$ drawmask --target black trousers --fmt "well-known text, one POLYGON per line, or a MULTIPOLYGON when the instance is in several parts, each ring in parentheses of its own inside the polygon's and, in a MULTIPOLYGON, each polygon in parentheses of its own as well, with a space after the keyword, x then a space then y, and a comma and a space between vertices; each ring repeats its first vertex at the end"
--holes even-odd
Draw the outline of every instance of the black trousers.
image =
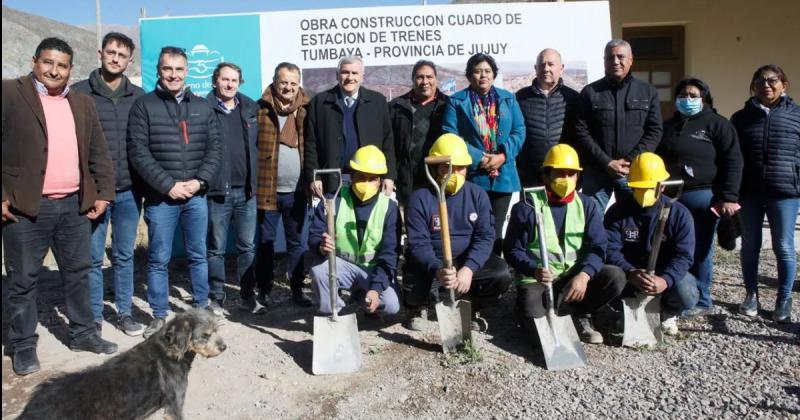
POLYGON ((286 243, 286 269, 289 275, 291 292, 301 294, 305 275, 305 265, 304 261, 307 245, 303 240, 303 229, 306 218, 306 201, 302 186, 298 187, 294 193, 276 193, 277 210, 273 211, 258 210, 257 216, 260 239, 256 248, 255 275, 244 279, 240 292, 241 298, 248 298, 255 295, 254 288, 256 282, 261 295, 269 295, 273 288, 274 280, 275 258, 274 248, 278 225, 282 220, 286 243))
POLYGON ((13 351, 35 347, 38 340, 36 329, 38 320, 37 291, 38 275, 47 252, 51 246, 58 265, 63 285, 69 323, 69 335, 72 340, 94 332, 88 285, 88 275, 92 265, 90 253, 91 223, 87 217, 79 213, 79 197, 77 193, 60 200, 41 199, 38 217, 30 218, 17 214, 18 222, 5 224, 2 229, 5 261, 8 283, 8 311, 10 318, 9 340, 13 351))
MULTIPOLYGON (((473 303, 473 309, 479 310, 483 306, 496 302, 499 296, 508 290, 512 280, 507 265, 504 260, 491 254, 486 263, 474 273, 470 290, 466 294, 467 298, 473 303)), ((431 299, 436 303, 444 298, 447 292, 436 278, 429 275, 426 270, 407 262, 403 280, 402 288, 405 304, 410 307, 417 307, 427 305, 431 299)))
MULTIPOLYGON (((586 293, 583 300, 579 302, 561 303, 557 309, 557 315, 567 315, 584 316, 593 312, 613 300, 621 294, 626 284, 625 274, 620 268, 610 265, 605 265, 588 283, 586 293)), ((536 301, 541 302, 544 297, 538 285, 534 284, 517 285, 517 300, 515 310, 515 315, 526 336, 537 336, 533 318, 544 316, 543 305, 537 306, 536 301)), ((554 302, 558 302, 564 288, 569 283, 566 279, 553 284, 553 294, 554 302)))
POLYGON ((498 256, 501 254, 503 237, 503 228, 510 203, 512 197, 511 193, 490 192, 487 192, 490 199, 493 214, 495 221, 495 241, 493 247, 493 253, 498 256))

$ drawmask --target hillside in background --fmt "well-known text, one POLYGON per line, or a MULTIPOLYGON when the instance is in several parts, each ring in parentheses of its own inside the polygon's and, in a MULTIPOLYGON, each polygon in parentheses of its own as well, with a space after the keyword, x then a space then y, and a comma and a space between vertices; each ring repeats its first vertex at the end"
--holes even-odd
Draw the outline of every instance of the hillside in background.
MULTIPOLYGON (((94 27, 90 30, 19 11, 14 9, 3 6, 2 11, 2 79, 15 78, 30 72, 31 68, 31 59, 35 52, 35 48, 42 39, 52 36, 61 38, 68 42, 75 52, 71 82, 86 78, 91 71, 98 67, 97 54, 97 48, 94 27)), ((128 76, 138 79, 141 75, 138 42, 138 27, 133 27, 109 24, 102 27, 103 33, 110 31, 119 31, 131 37, 137 45, 136 58, 134 62, 127 72, 128 76)))

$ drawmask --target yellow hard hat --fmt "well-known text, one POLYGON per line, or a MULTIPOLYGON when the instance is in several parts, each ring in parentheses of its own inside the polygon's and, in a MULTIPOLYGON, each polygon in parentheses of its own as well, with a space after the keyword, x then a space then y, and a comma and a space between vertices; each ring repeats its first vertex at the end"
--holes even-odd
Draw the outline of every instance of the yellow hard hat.
POLYGON ((451 133, 445 133, 440 136, 433 144, 430 149, 428 155, 429 157, 450 156, 451 158, 451 164, 455 166, 467 166, 472 164, 472 159, 468 151, 466 144, 462 138, 455 134, 451 133))
POLYGON ((570 169, 582 171, 577 153, 574 148, 566 144, 558 144, 549 149, 549 150, 545 156, 542 166, 557 169, 570 169))
POLYGON ((355 171, 371 174, 380 175, 386 174, 388 170, 385 156, 380 149, 373 145, 368 145, 358 149, 349 163, 350 168, 355 171))
POLYGON ((661 157, 654 153, 648 152, 644 152, 636 157, 631 164, 630 171, 628 177, 628 185, 632 188, 655 188, 658 183, 669 179, 669 173, 665 170, 665 165, 661 157))

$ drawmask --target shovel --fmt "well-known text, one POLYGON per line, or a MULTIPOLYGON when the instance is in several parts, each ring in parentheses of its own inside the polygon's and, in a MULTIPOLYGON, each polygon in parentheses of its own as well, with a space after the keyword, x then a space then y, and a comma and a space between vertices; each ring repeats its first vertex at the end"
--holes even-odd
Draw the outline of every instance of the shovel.
MULTIPOLYGON (((587 363, 583 345, 580 340, 570 315, 558 317, 555 313, 555 305, 553 296, 552 283, 539 283, 547 303, 542 304, 540 299, 534 299, 535 314, 542 314, 533 318, 544 356, 547 370, 559 370, 584 367, 587 363)), ((549 265, 542 214, 528 198, 528 194, 534 194, 544 191, 544 187, 536 187, 523 190, 521 200, 534 211, 536 221, 542 267, 548 269, 549 265)))
MULTIPOLYGON (((662 341, 660 296, 647 295, 637 291, 633 297, 622 297, 624 322, 622 345, 626 347, 653 347, 662 341)), ((674 198, 670 198, 668 202, 663 205, 659 211, 656 230, 651 242, 651 252, 648 259, 647 273, 651 275, 655 274, 655 268, 666 224, 673 204, 680 196, 683 186, 683 180, 659 182, 656 187, 657 195, 655 199, 659 200, 662 194, 662 187, 668 187, 677 186, 678 188, 674 198)))
MULTIPOLYGON (((463 300, 456 301, 454 289, 449 290, 449 299, 440 301, 435 307, 444 353, 456 352, 458 347, 471 339, 471 305, 469 301, 463 300)), ((442 243, 442 250, 445 268, 453 268, 449 231, 448 216, 445 193, 445 187, 452 174, 452 164, 450 156, 440 156, 438 157, 428 157, 424 159, 426 175, 436 190, 438 198, 442 243), (440 185, 431 174, 429 164, 449 164, 448 173, 440 185)))
MULTIPOLYGON (((328 255, 329 273, 329 296, 332 313, 330 316, 314 316, 312 372, 316 375, 347 373, 357 372, 361 367, 362 361, 356 314, 339 315, 337 306, 338 294, 338 281, 336 271, 336 253, 333 249, 328 255)), ((335 238, 335 202, 342 185, 341 169, 323 169, 314 171, 314 177, 316 181, 319 175, 337 174, 339 182, 333 197, 325 200, 327 220, 327 233, 331 238, 335 238)))

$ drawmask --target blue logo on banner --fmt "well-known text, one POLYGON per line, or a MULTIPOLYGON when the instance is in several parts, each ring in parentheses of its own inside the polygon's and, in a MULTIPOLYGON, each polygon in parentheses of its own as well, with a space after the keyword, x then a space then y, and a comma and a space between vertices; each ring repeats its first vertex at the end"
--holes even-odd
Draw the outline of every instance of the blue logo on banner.
POLYGON ((188 77, 194 79, 207 79, 213 75, 213 71, 219 63, 224 62, 224 58, 220 52, 216 50, 211 50, 206 46, 202 44, 199 44, 194 46, 191 50, 187 52, 189 71, 188 77))
POLYGON ((444 93, 448 95, 453 95, 456 91, 456 80, 454 79, 448 79, 441 84, 440 90, 444 93))
POLYGON ((145 19, 141 21, 142 72, 143 88, 147 91, 154 89, 157 81, 157 62, 161 48, 165 46, 175 46, 185 49, 188 61, 188 74, 185 81, 196 95, 205 96, 212 90, 212 74, 217 65, 222 62, 230 62, 242 67, 242 77, 248 82, 241 86, 241 92, 252 98, 259 98, 261 94, 260 29, 260 18, 258 14, 247 15, 215 16, 157 19, 145 19))

